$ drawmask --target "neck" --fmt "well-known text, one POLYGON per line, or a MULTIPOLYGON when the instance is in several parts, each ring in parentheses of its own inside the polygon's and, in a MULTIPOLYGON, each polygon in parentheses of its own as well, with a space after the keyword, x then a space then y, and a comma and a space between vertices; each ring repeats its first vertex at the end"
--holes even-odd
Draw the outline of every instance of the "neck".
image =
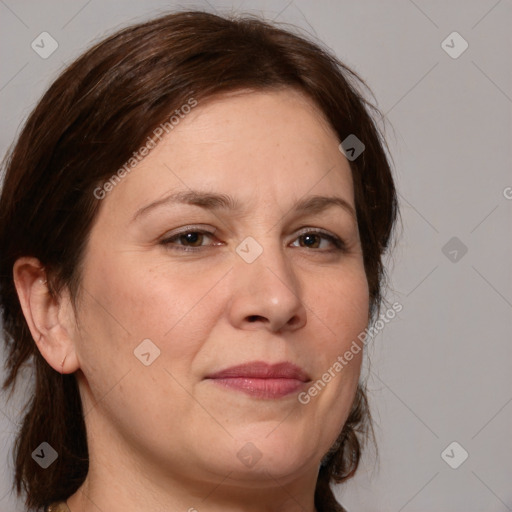
POLYGON ((98 510, 113 512, 123 512, 139 510, 155 512, 167 512, 171 510, 189 512, 316 512, 314 505, 314 486, 311 491, 302 481, 283 485, 270 477, 266 486, 262 485, 258 488, 244 486, 229 477, 220 480, 216 485, 206 481, 202 487, 195 482, 185 488, 169 479, 165 489, 148 480, 145 485, 135 487, 122 478, 115 482, 92 472, 77 492, 66 501, 72 512, 98 512, 98 510))
POLYGON ((71 512, 124 512, 138 510, 152 512, 182 511, 191 512, 315 512, 314 495, 318 473, 318 465, 315 460, 293 475, 272 475, 263 468, 252 474, 239 475, 234 469, 214 473, 183 465, 176 467, 163 465, 162 461, 148 461, 141 452, 137 454, 126 449, 127 443, 115 442, 116 436, 98 436, 88 436, 89 454, 90 463, 87 478, 77 492, 67 500, 71 512))

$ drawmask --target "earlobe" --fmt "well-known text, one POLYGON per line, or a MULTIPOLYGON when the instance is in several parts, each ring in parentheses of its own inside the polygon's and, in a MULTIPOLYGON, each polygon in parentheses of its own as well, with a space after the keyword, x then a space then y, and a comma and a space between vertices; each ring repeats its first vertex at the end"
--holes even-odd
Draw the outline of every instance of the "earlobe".
POLYGON ((73 337, 75 321, 73 308, 71 306, 69 294, 65 293, 54 296, 50 292, 44 267, 37 258, 29 257, 21 257, 15 263, 13 269, 14 282, 22 310, 29 329, 40 353, 50 366, 60 373, 72 373, 79 368, 75 347, 75 341, 73 337))

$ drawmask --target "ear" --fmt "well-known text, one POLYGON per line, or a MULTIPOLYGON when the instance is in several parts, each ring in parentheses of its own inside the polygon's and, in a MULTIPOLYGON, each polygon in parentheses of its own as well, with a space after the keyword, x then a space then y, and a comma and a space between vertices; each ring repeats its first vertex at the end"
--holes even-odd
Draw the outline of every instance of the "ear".
POLYGON ((76 354, 74 337, 76 321, 68 289, 55 298, 50 292, 44 267, 37 258, 30 257, 20 257, 13 266, 13 278, 23 313, 33 338, 41 354, 51 367, 60 373, 74 373, 80 366, 76 354))

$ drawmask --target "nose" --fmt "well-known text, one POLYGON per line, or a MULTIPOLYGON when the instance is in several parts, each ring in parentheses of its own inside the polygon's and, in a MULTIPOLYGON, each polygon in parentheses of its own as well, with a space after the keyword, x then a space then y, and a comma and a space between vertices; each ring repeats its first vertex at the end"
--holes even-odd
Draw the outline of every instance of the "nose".
POLYGON ((286 255, 286 251, 275 244, 268 243, 263 248, 263 252, 253 261, 249 263, 237 254, 232 274, 234 290, 229 308, 229 315, 231 323, 238 328, 251 330, 264 329, 276 333, 299 329, 307 323, 307 311, 303 301, 301 285, 291 263, 286 255))

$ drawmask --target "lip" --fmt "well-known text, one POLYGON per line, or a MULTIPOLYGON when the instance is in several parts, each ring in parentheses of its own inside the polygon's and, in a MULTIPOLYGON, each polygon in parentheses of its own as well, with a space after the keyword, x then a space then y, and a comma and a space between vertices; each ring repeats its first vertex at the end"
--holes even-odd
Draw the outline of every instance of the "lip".
POLYGON ((261 361, 256 361, 228 368, 207 376, 206 378, 217 384, 232 390, 241 392, 257 398, 277 399, 299 391, 304 385, 311 380, 307 373, 298 366, 288 362, 284 362, 275 364, 271 364, 261 361))

